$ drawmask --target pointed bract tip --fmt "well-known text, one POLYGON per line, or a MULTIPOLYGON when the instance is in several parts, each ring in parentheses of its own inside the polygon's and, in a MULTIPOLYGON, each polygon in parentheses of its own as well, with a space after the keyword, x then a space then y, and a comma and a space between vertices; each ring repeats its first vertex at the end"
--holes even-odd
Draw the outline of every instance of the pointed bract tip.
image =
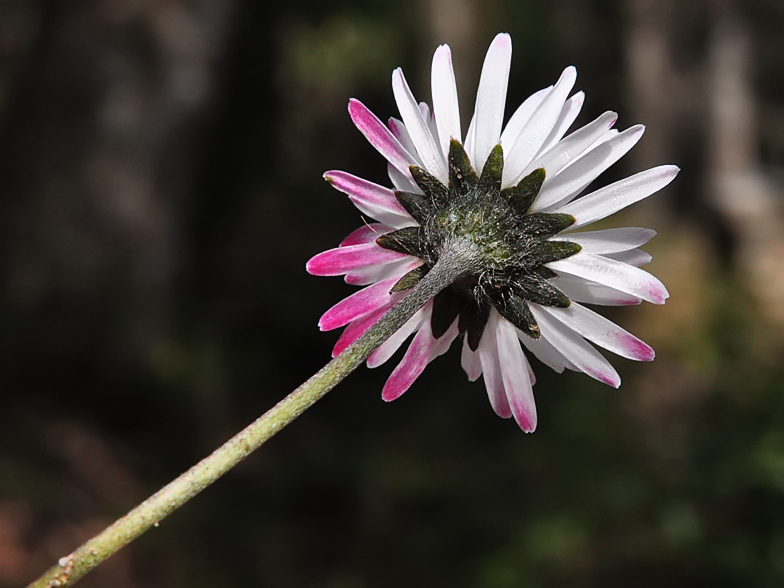
POLYGON ((335 180, 333 171, 328 171, 323 174, 323 179, 329 183, 329 184, 334 186, 335 180))

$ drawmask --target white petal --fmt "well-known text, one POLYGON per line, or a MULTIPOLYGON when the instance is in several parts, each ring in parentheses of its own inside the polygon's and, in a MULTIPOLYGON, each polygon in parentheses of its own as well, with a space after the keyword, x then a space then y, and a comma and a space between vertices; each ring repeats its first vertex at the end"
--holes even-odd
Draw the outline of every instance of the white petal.
MULTIPOLYGON (((437 131, 435 119, 429 108, 428 104, 424 102, 419 102, 419 108, 420 112, 433 138, 434 144, 439 147, 438 133, 437 131)), ((446 160, 445 155, 443 160, 446 160)), ((444 153, 439 153, 442 155, 444 153)))
POLYGON ((517 329, 517 334, 518 338, 528 350, 532 352, 537 359, 558 373, 562 373, 566 368, 576 371, 580 371, 544 338, 534 339, 517 329))
POLYGON ((620 385, 620 378, 610 363, 579 335, 553 318, 539 305, 530 302, 531 310, 541 330, 542 336, 547 340, 560 352, 581 371, 596 379, 616 388, 620 385))
POLYGON ((649 346, 639 339, 600 315, 574 302, 569 307, 565 308, 548 307, 542 306, 541 310, 549 314, 585 338, 606 349, 618 355, 637 361, 652 361, 654 357, 654 352, 649 346))
POLYGON ((443 354, 447 351, 459 333, 458 324, 458 318, 456 318, 445 333, 439 338, 434 341, 436 341, 431 350, 430 361, 443 354))
POLYGON ((648 253, 639 249, 629 249, 631 250, 608 254, 603 257, 622 262, 635 267, 640 267, 649 263, 652 261, 652 256, 648 253))
POLYGON ((349 284, 354 285, 368 285, 396 275, 403 270, 408 271, 421 264, 421 261, 412 259, 410 256, 400 260, 385 264, 376 264, 361 268, 357 268, 350 271, 345 275, 344 281, 349 284))
POLYGON ((603 284, 656 304, 663 304, 669 294, 663 284, 656 278, 643 270, 605 257, 580 252, 568 258, 546 264, 550 268, 557 272, 564 272, 603 284))
POLYGON ((666 165, 644 171, 609 185, 555 210, 555 212, 569 214, 575 217, 576 223, 569 228, 577 228, 591 223, 606 217, 654 193, 669 184, 675 177, 679 171, 678 166, 666 165))
POLYGON ((411 334, 419 330, 426 321, 429 321, 432 314, 432 303, 431 301, 412 316, 405 324, 394 333, 383 343, 368 357, 367 364, 368 368, 374 368, 386 362, 400 347, 411 334))
POLYGON ((513 416, 505 392, 502 372, 502 368, 499 363, 499 358, 496 332, 498 327, 499 316, 495 308, 491 308, 489 317, 477 350, 480 360, 486 388, 491 405, 496 414, 504 419, 513 416))
POLYGON ((568 164, 576 159, 595 143, 597 139, 604 135, 617 119, 617 114, 613 112, 606 112, 594 121, 571 134, 549 150, 536 157, 532 163, 527 166, 522 175, 526 175, 535 169, 544 167, 546 172, 545 182, 552 181, 568 164))
POLYGON ((416 164, 421 167, 424 166, 419 158, 415 147, 412 141, 409 133, 403 122, 391 116, 388 121, 388 126, 393 135, 399 140, 401 144, 411 155, 414 159, 416 164))
POLYGON ((431 73, 431 78, 433 109, 437 127, 440 146, 444 155, 448 157, 450 139, 454 138, 462 143, 458 97, 452 62, 451 51, 448 45, 441 45, 436 50, 433 57, 431 73))
POLYGON ((602 284, 567 274, 563 274, 552 280, 553 284, 564 292, 572 301, 605 306, 620 306, 637 305, 641 303, 642 299, 602 284))
POLYGON ((536 411, 531 380, 527 363, 517 337, 515 328, 508 320, 499 317, 496 332, 498 359, 501 368, 503 385, 511 412, 519 426, 526 432, 532 432, 536 426, 536 411))
POLYGON ((505 159, 502 186, 510 186, 516 184, 522 176, 523 171, 533 159, 548 138, 558 119, 563 108, 564 103, 576 80, 576 69, 571 66, 565 69, 557 83, 532 115, 521 131, 505 159))
POLYGON ((587 152, 549 182, 545 182, 531 208, 532 211, 542 211, 570 201, 576 196, 599 175, 629 151, 640 139, 644 131, 643 125, 637 125, 620 133, 615 137, 587 152))
POLYGON ((475 130, 475 122, 476 118, 474 114, 471 120, 469 126, 466 136, 464 147, 469 160, 471 162, 475 161, 474 151, 475 139, 476 135, 475 130))
POLYGON ((553 237, 552 240, 566 240, 581 244, 583 252, 602 255, 629 250, 643 245, 656 235, 656 231, 646 228, 626 227, 593 231, 578 232, 563 234, 553 237))
POLYGON ((423 192, 416 183, 408 176, 400 172, 396 167, 389 163, 387 167, 388 174, 392 183, 396 190, 421 194, 423 192))
POLYGON ((483 65, 478 89, 474 115, 475 121, 473 132, 475 132, 472 163, 475 170, 481 170, 490 152, 499 142, 503 121, 512 50, 511 39, 508 34, 502 33, 496 36, 489 48, 483 65))
POLYGON ((584 92, 580 91, 568 99, 564 104, 558 119, 553 129, 545 142, 541 148, 539 153, 544 153, 560 141, 571 126, 579 114, 583 105, 585 97, 584 92))
POLYGON ((538 91, 525 100, 517 109, 505 127, 501 135, 500 142, 505 152, 509 152, 513 146, 523 128, 530 118, 533 113, 552 89, 553 85, 538 91))
POLYGON ((418 105, 409 88, 401 69, 397 68, 393 73, 392 80, 393 91, 398 108, 418 154, 427 171, 443 182, 447 182, 447 169, 443 154, 436 144, 428 126, 423 118, 418 105))
POLYGON ((469 381, 476 381, 482 374, 482 368, 479 353, 471 350, 468 344, 468 337, 464 337, 461 355, 461 365, 466 373, 469 381))

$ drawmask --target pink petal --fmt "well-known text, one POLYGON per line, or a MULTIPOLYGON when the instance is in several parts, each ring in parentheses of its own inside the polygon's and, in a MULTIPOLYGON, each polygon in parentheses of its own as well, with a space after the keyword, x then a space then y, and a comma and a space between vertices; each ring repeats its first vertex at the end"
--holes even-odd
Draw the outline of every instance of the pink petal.
POLYGON ((364 244, 340 247, 320 253, 309 260, 306 265, 307 271, 313 275, 324 276, 332 276, 345 274, 357 268, 380 265, 404 259, 410 259, 410 256, 385 249, 379 246, 374 242, 364 244))
POLYGON ((393 228, 380 223, 372 223, 358 228, 342 240, 339 246, 342 247, 369 243, 374 241, 381 235, 391 232, 393 228))
POLYGON ((349 196, 349 198, 360 211, 373 218, 396 229, 417 224, 400 204, 391 190, 348 173, 339 171, 331 171, 324 174, 324 178, 334 187, 349 196))
POLYGON ((430 359, 431 350, 436 342, 432 335, 429 323, 425 323, 419 331, 413 340, 400 363, 396 367, 385 384, 382 391, 382 399, 388 402, 396 399, 409 389, 418 376, 423 372, 430 359))
MULTIPOLYGON (((323 314, 319 322, 319 328, 323 331, 327 331, 344 326, 360 317, 388 304, 393 301, 393 296, 388 293, 400 277, 396 276, 369 286, 353 294, 339 302, 323 314)), ((397 294, 395 299, 400 298, 402 294, 397 294)))
POLYGON ((349 324, 344 330, 335 345, 332 352, 333 358, 340 354, 360 337, 374 324, 394 305, 394 301, 390 301, 388 304, 372 312, 349 324))
POLYGON ((527 363, 516 334, 516 329, 510 322, 503 318, 499 318, 496 333, 499 366, 500 365, 503 384, 511 411, 516 421, 524 432, 533 432, 536 426, 537 418, 531 380, 527 363))
POLYGON ((423 324, 430 321, 432 313, 432 302, 428 302, 425 306, 418 311, 401 327, 385 341, 368 357, 367 364, 368 368, 374 368, 379 366, 386 362, 402 345, 408 338, 412 334, 422 328, 423 324))
POLYGON ((356 99, 350 99, 349 104, 349 112, 353 122, 367 139, 382 155, 404 175, 410 176, 409 166, 416 163, 415 159, 400 143, 389 130, 366 106, 356 99))
POLYGON ((461 358, 461 364, 468 377, 469 381, 476 381, 482 374, 482 368, 479 353, 471 350, 468 344, 467 336, 463 342, 461 358))

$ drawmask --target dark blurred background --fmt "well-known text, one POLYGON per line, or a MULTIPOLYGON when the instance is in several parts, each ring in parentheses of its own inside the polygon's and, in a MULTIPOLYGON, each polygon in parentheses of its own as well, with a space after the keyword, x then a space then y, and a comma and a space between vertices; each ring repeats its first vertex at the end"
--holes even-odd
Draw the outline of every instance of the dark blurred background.
POLYGON ((493 415, 482 383, 467 383, 456 348, 433 364, 402 399, 385 405, 379 392, 393 364, 358 372, 224 479, 84 579, 84 587, 529 587, 780 586, 784 580, 784 109, 784 3, 780 0, 397 0, 73 0, 2 0, 0 12, 0 587, 23 585, 265 411, 325 363, 338 334, 318 332, 319 314, 354 290, 337 278, 314 278, 303 270, 307 258, 336 244, 361 222, 358 211, 320 178, 323 171, 339 168, 385 184, 385 163, 354 128, 346 112, 348 98, 357 96, 383 118, 397 114, 389 82, 393 67, 403 66, 418 98, 428 101, 431 52, 444 41, 453 47, 465 121, 471 111, 483 53, 497 31, 510 32, 514 43, 509 110, 574 63, 587 98, 579 124, 610 108, 620 112, 620 129, 642 121, 650 128, 635 150, 599 181, 605 183, 656 164, 676 163, 684 170, 671 187, 611 221, 656 228, 650 270, 666 282, 673 296, 663 308, 647 305, 605 313, 655 346, 657 361, 640 365, 613 357, 625 383, 617 392, 576 373, 558 376, 536 362, 539 428, 532 436, 493 415))

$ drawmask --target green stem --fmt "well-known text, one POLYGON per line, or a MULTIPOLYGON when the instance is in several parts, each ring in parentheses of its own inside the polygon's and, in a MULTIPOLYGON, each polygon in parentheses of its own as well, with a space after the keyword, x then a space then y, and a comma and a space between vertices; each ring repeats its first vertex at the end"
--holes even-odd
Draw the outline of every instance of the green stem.
POLYGON ((63 559, 27 588, 49 588, 70 586, 110 556, 195 496, 219 478, 292 421, 334 387, 369 357, 371 353, 403 325, 426 303, 467 269, 468 260, 461 260, 459 255, 445 255, 415 287, 364 334, 317 373, 258 419, 214 452, 63 559))

